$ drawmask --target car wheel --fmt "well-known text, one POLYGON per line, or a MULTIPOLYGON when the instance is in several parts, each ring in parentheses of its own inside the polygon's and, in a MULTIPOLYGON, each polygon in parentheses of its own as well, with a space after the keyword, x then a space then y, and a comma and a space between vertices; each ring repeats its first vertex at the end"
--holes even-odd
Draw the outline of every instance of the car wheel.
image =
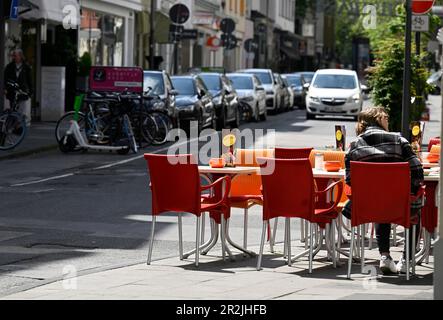
POLYGON ((315 115, 308 112, 307 112, 306 116, 307 120, 314 120, 315 119, 315 115))
POLYGON ((216 129, 217 131, 221 131, 227 127, 226 124, 226 112, 224 108, 222 108, 222 110, 220 112, 220 117, 217 117, 217 124, 216 129))
POLYGON ((254 120, 255 122, 259 122, 260 120, 260 112, 258 104, 257 104, 255 108, 254 120))

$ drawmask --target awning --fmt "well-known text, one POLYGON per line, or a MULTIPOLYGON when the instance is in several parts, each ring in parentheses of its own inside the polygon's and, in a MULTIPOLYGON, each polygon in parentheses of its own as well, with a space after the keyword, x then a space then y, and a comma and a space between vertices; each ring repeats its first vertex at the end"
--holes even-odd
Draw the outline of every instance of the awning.
POLYGON ((80 23, 80 6, 77 0, 20 0, 20 8, 19 12, 27 11, 27 12, 20 14, 20 18, 30 20, 38 20, 42 19, 58 24, 62 24, 66 17, 71 17, 71 20, 77 21, 77 25, 81 24, 80 23))

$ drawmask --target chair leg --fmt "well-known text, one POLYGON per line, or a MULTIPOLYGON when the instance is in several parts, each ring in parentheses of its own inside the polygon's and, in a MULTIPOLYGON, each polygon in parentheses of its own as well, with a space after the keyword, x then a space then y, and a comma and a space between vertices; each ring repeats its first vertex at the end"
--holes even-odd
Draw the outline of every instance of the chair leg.
POLYGON ((183 240, 182 223, 182 215, 180 212, 178 215, 178 223, 179 241, 179 256, 181 261, 185 260, 184 259, 183 246, 183 240))
POLYGON ((197 267, 199 266, 200 250, 201 231, 201 217, 197 217, 196 243, 195 263, 196 268, 197 267))
POLYGON ((310 233, 309 238, 310 236, 309 246, 310 244, 309 253, 309 274, 312 274, 313 268, 313 257, 314 245, 313 241, 314 231, 314 223, 311 223, 310 226, 310 233))
POLYGON ((287 243, 288 235, 286 222, 285 221, 284 236, 284 243, 283 241, 284 246, 284 250, 283 251, 284 255, 284 259, 286 259, 288 255, 288 248, 287 243))
POLYGON ((224 215, 221 215, 221 233, 222 257, 223 261, 226 261, 226 223, 224 215))
POLYGON ((406 280, 409 281, 410 279, 410 260, 409 243, 409 238, 410 234, 409 229, 406 229, 406 235, 405 239, 406 245, 405 243, 406 249, 406 269, 407 267, 406 276, 406 280))
POLYGON ((291 231, 290 233, 291 222, 290 218, 286 218, 286 231, 287 237, 286 235, 287 245, 287 260, 288 266, 292 266, 291 253, 291 231))
POLYGON ((365 259, 364 253, 365 247, 365 239, 366 231, 365 224, 362 224, 361 227, 361 271, 362 275, 364 273, 365 259))
POLYGON ((308 248, 308 240, 309 236, 308 233, 309 229, 309 225, 307 220, 304 220, 304 222, 305 228, 304 226, 305 232, 305 250, 309 249, 308 248))
POLYGON ((416 256, 416 225, 413 225, 412 228, 412 258, 411 256, 412 262, 412 273, 413 277, 415 275, 416 261, 415 254, 416 256))
POLYGON ((260 271, 261 269, 262 260, 264 248, 265 240, 266 236, 267 228, 269 221, 269 220, 263 222, 262 236, 261 241, 260 250, 258 258, 257 267, 257 271, 260 271))
POLYGON ((248 241, 248 209, 245 209, 244 212, 244 235, 243 248, 246 249, 247 249, 248 241))
POLYGON ((373 244, 375 229, 375 225, 373 222, 371 225, 371 232, 369 240, 369 248, 367 249, 372 250, 373 248, 373 244))
POLYGON ((205 213, 202 213, 201 220, 201 244, 204 244, 205 242, 205 228, 206 218, 205 213))
POLYGON ((303 219, 300 219, 300 242, 303 243, 305 242, 305 224, 303 219))
POLYGON ((276 234, 278 226, 278 218, 275 218, 274 225, 274 229, 271 235, 270 244, 270 249, 271 253, 274 253, 274 247, 276 239, 276 234))
POLYGON ((150 238, 149 251, 148 256, 147 265, 150 265, 151 263, 153 247, 154 239, 155 230, 156 220, 156 216, 153 216, 152 219, 151 240, 150 238))
POLYGON ((393 246, 396 247, 397 247, 397 225, 394 225, 392 226, 393 230, 393 246))
POLYGON ((331 223, 331 244, 332 248, 333 264, 333 268, 337 268, 337 260, 336 247, 335 230, 335 220, 332 220, 331 223))
POLYGON ((356 228, 351 228, 351 240, 349 256, 348 265, 348 269, 347 278, 350 279, 351 279, 351 270, 352 266, 353 252, 354 246, 355 234, 354 229, 356 228))

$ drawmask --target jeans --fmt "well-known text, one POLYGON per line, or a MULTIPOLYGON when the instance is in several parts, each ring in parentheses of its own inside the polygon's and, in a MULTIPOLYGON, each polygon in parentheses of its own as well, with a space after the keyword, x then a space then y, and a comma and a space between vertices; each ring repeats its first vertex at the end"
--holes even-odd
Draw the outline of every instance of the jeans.
MULTIPOLYGON (((380 253, 390 253, 390 246, 391 224, 376 224, 376 233, 377 241, 380 253)), ((418 218, 418 223, 416 226, 416 239, 415 243, 417 244, 419 240, 420 230, 419 231, 420 221, 420 210, 414 210, 411 214, 417 214, 418 218)), ((409 245, 409 255, 412 260, 412 225, 410 230, 409 245)), ((403 258, 406 259, 406 244, 403 253, 403 258)))

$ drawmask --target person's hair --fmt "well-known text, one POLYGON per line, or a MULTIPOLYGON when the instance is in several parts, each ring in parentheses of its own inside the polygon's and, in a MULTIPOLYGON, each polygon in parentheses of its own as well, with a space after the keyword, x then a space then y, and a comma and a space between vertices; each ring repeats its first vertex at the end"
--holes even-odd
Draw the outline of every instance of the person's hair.
POLYGON ((368 127, 375 126, 377 126, 382 127, 381 122, 383 118, 384 117, 389 116, 388 113, 385 108, 381 107, 371 107, 361 112, 358 117, 358 122, 356 126, 356 135, 360 135, 366 131, 368 127))

